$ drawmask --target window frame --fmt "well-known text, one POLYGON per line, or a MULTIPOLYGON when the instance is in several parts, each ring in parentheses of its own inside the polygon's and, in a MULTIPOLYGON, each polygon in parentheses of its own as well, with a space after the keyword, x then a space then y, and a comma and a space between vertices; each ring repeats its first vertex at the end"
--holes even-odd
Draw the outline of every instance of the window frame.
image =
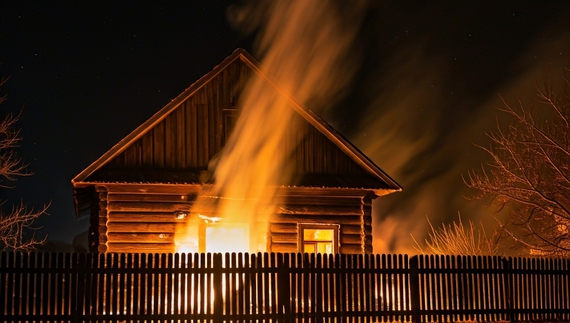
POLYGON ((333 230, 333 239, 332 243, 333 247, 333 251, 332 254, 339 254, 340 244, 339 245, 340 237, 339 235, 340 231, 340 224, 313 223, 298 223, 298 251, 301 253, 305 253, 304 248, 305 244, 304 235, 304 229, 329 230, 333 230))

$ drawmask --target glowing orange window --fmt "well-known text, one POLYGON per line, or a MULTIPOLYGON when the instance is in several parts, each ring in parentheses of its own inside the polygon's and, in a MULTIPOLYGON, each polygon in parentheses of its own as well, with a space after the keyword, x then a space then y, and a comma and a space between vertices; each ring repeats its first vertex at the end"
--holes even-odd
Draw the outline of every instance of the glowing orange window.
POLYGON ((207 221, 199 223, 198 228, 198 252, 250 252, 250 228, 248 223, 239 223, 220 221, 221 219, 213 217, 209 217, 207 221), (210 219, 215 219, 215 222, 214 222, 210 219))
POLYGON ((334 225, 300 225, 300 251, 307 253, 323 253, 330 254, 337 253, 338 245, 337 239, 338 235, 338 226, 334 225))

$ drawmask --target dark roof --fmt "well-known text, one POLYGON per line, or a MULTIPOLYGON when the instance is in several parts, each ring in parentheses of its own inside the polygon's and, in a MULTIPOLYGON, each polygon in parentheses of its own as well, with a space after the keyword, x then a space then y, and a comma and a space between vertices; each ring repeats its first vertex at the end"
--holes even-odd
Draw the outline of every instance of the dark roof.
POLYGON ((234 53, 188 88, 100 157, 75 177, 71 180, 75 188, 84 187, 103 182, 160 183, 207 183, 211 177, 205 164, 195 168, 177 169, 158 169, 151 167, 138 169, 134 172, 124 169, 110 169, 105 167, 122 153, 161 122, 233 63, 239 60, 254 72, 259 74, 275 86, 276 90, 288 98, 291 106, 299 115, 361 168, 356 176, 348 176, 341 174, 301 174, 296 177, 295 186, 338 188, 363 188, 373 190, 378 196, 401 190, 401 186, 392 179, 357 148, 322 119, 280 89, 272 82, 262 70, 258 62, 248 53, 242 49, 237 49, 234 53))

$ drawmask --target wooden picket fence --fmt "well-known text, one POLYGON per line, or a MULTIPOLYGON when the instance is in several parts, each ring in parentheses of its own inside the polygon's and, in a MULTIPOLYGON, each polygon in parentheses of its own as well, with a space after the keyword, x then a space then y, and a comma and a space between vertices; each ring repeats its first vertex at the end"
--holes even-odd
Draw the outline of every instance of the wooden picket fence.
POLYGON ((501 321, 570 321, 570 260, 556 260, 525 258, 432 256, 379 255, 261 254, 88 254, 0 253, 0 316, 3 322, 284 322, 439 322, 474 321, 488 322, 501 321))

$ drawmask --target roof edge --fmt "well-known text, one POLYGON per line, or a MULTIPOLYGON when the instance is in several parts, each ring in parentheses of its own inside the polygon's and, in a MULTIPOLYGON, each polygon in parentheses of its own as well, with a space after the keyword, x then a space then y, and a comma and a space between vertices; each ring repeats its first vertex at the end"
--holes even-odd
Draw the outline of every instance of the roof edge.
POLYGON ((379 167, 347 139, 323 119, 310 109, 306 107, 284 90, 265 73, 260 63, 248 53, 244 51, 243 55, 250 61, 250 65, 254 71, 271 83, 281 95, 285 96, 292 104, 293 108, 304 118, 330 140, 334 142, 338 147, 346 153, 358 164, 369 171, 373 175, 375 175, 389 186, 389 193, 386 193, 384 189, 382 193, 374 193, 378 196, 385 195, 394 192, 401 191, 403 188, 393 179, 379 167))
MULTIPOLYGON (((124 187, 129 188, 136 188, 140 193, 156 192, 156 189, 167 188, 186 188, 191 187, 197 189, 207 189, 211 188, 213 184, 207 183, 167 183, 139 182, 135 183, 129 182, 99 182, 89 181, 87 182, 82 182, 74 183, 73 188, 75 190, 96 186, 111 188, 120 188, 124 187)), ((287 185, 275 185, 274 187, 280 190, 295 192, 296 191, 315 190, 335 192, 355 192, 352 194, 359 194, 363 192, 372 193, 377 196, 382 196, 396 191, 391 189, 379 189, 360 187, 333 187, 311 186, 287 185)))

